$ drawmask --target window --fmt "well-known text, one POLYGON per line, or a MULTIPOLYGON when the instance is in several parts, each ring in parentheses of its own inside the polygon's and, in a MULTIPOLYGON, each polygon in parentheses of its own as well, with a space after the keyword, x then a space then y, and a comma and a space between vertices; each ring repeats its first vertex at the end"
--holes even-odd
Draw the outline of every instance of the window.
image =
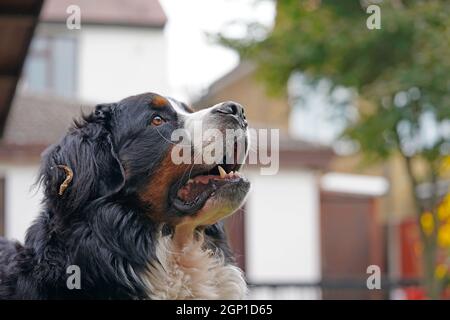
POLYGON ((32 42, 28 56, 25 65, 23 79, 24 88, 29 91, 40 93, 47 93, 67 97, 71 97, 75 94, 76 86, 76 39, 72 37, 62 36, 37 36, 32 42))

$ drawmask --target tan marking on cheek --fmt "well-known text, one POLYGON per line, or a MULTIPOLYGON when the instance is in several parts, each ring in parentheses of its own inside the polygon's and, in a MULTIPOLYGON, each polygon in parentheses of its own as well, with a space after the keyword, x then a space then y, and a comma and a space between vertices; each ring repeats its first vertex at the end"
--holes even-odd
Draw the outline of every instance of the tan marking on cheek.
POLYGON ((213 224, 225 216, 214 211, 201 209, 197 212, 191 215, 177 217, 168 215, 167 211, 167 203, 169 190, 173 183, 177 182, 191 173, 192 164, 174 164, 171 158, 172 146, 162 161, 158 166, 157 170, 151 176, 147 186, 139 194, 140 199, 145 203, 151 205, 151 211, 148 213, 154 221, 168 224, 175 227, 178 230, 176 243, 181 245, 191 238, 196 228, 202 226, 213 224))
POLYGON ((150 103, 152 106, 159 108, 162 108, 167 106, 169 105, 169 101, 165 98, 159 95, 154 95, 151 100, 150 103))
MULTIPOLYGON (((177 181, 185 175, 188 175, 190 170, 191 165, 187 164, 182 164, 178 165, 173 163, 171 159, 171 154, 172 148, 170 148, 162 162, 158 165, 158 169, 151 176, 148 184, 144 190, 139 193, 140 199, 146 203, 151 204, 152 212, 150 213, 152 218, 159 222, 163 222, 172 224, 176 222, 173 221, 168 221, 169 217, 165 211, 169 189, 173 183, 177 181)), ((172 217, 174 221, 176 217, 172 217)))

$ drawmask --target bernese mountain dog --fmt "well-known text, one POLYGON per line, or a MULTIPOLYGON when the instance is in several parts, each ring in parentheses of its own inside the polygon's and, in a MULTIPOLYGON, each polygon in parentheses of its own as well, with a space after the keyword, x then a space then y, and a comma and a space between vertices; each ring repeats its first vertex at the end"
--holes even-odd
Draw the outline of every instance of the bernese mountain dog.
MULTIPOLYGON (((51 146, 44 152, 38 181, 44 193, 42 212, 28 230, 24 244, 0 239, 0 299, 240 299, 246 296, 247 287, 241 270, 235 266, 226 238, 222 219, 236 211, 242 204, 250 188, 250 182, 238 172, 247 154, 248 144, 248 129, 243 107, 236 102, 224 102, 195 113, 184 103, 151 92, 126 98, 117 103, 97 105, 93 112, 76 121, 59 143, 51 146), (172 154, 173 148, 179 144, 171 140, 171 134, 179 128, 195 135, 195 124, 199 122, 203 123, 201 135, 213 127, 224 133, 228 130, 240 130, 242 134, 234 136, 234 143, 242 143, 245 147, 244 152, 235 152, 231 161, 218 161, 210 164, 197 160, 202 148, 220 143, 220 148, 228 143, 214 139, 193 139, 189 147, 192 163, 174 163, 172 154), (75 266, 79 272, 79 286, 68 286, 70 271, 75 266)), ((230 152, 224 149, 224 156, 230 152)))

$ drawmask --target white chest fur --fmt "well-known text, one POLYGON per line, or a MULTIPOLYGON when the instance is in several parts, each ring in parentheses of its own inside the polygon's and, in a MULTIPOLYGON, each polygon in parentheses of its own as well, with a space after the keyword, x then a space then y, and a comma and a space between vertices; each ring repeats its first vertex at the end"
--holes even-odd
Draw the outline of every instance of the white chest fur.
POLYGON ((194 240, 188 244, 181 250, 176 250, 170 236, 166 236, 160 238, 156 247, 156 255, 159 262, 149 266, 149 271, 143 277, 147 285, 150 299, 244 299, 247 293, 247 287, 241 270, 235 266, 225 263, 223 256, 219 253, 202 247, 203 240, 194 240))

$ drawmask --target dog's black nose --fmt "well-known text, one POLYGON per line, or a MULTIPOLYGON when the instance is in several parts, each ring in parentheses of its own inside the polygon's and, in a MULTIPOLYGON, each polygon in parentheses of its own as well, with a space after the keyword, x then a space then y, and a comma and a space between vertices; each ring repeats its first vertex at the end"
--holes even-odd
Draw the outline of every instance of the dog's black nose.
POLYGON ((241 124, 244 128, 248 126, 245 114, 244 109, 241 104, 231 101, 227 101, 229 102, 223 102, 221 105, 217 107, 215 111, 218 113, 229 115, 236 117, 241 124))

